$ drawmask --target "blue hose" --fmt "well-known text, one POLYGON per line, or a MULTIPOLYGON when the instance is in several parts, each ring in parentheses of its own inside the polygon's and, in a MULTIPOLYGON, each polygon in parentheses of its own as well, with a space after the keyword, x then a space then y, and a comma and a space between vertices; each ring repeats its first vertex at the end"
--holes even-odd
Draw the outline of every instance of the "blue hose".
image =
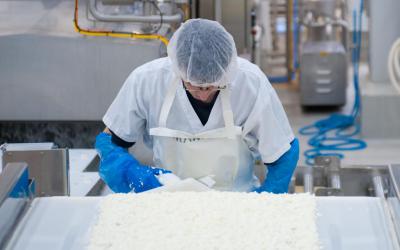
MULTIPOLYGON (((289 81, 288 76, 284 75, 286 76, 269 76, 268 79, 271 83, 276 83, 274 84, 281 83, 287 83, 289 81)), ((291 79, 295 78, 296 73, 294 72, 293 71, 291 78, 291 79)))
POLYGON ((366 148, 367 144, 362 140, 351 137, 358 135, 361 130, 357 120, 360 112, 361 104, 360 100, 359 77, 359 65, 361 45, 362 14, 364 6, 363 0, 360 0, 360 11, 358 24, 357 28, 357 14, 355 9, 353 12, 353 41, 354 47, 352 50, 352 62, 354 70, 353 78, 353 82, 355 93, 355 98, 353 107, 351 112, 349 115, 336 113, 324 119, 319 120, 313 124, 304 127, 299 130, 299 134, 311 136, 308 143, 312 148, 304 152, 304 156, 306 157, 306 164, 313 165, 315 156, 336 156, 344 159, 344 154, 337 151, 347 151, 360 150, 366 148))

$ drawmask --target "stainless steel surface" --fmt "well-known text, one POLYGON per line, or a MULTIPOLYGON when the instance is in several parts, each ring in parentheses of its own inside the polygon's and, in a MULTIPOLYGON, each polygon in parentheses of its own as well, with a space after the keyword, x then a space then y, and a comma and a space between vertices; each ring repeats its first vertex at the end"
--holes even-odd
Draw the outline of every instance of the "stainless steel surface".
MULTIPOLYGON (((97 0, 89 0, 89 8, 90 12, 96 19, 100 21, 113 22, 130 22, 153 23, 178 23, 182 22, 184 18, 182 13, 178 13, 173 15, 162 15, 162 17, 159 15, 146 15, 142 16, 131 14, 132 15, 122 14, 117 14, 119 15, 102 13, 102 12, 98 10, 96 6, 97 0)), ((147 3, 145 1, 143 4, 147 3)))
POLYGON ((214 0, 197 0, 198 6, 198 10, 197 10, 199 14, 198 18, 202 18, 206 19, 215 20, 215 5, 214 0))
POLYGON ((343 45, 337 42, 331 41, 325 42, 308 42, 303 45, 301 54, 300 75, 300 86, 301 104, 305 106, 322 105, 344 105, 346 101, 347 73, 347 57, 343 45))
POLYGON ((395 180, 399 177, 394 175, 397 174, 400 176, 400 165, 352 165, 341 166, 339 158, 331 156, 320 156, 315 159, 316 165, 312 167, 306 166, 298 166, 294 175, 294 186, 301 186, 310 185, 305 182, 307 176, 312 175, 312 181, 314 184, 314 190, 317 196, 320 195, 357 196, 367 196, 384 197, 397 196, 396 187, 399 180, 395 180))
POLYGON ((33 150, 47 150, 56 148, 55 144, 51 142, 44 142, 42 143, 7 143, 0 146, 1 149, 5 150, 14 151, 33 150))
POLYGON ((215 15, 215 20, 220 23, 222 23, 222 0, 214 0, 215 12, 214 17, 215 15))
POLYGON ((400 198, 400 164, 391 164, 393 165, 389 165, 388 169, 389 169, 391 179, 390 183, 391 189, 390 189, 392 197, 396 197, 400 198))
POLYGON ((304 192, 307 193, 313 194, 314 192, 314 186, 312 170, 313 170, 312 167, 307 167, 309 168, 306 168, 303 176, 303 180, 304 192))
POLYGON ((387 227, 393 248, 394 249, 399 250, 400 248, 400 242, 398 236, 399 235, 398 228, 396 227, 398 223, 394 221, 393 213, 391 210, 390 204, 389 204, 388 200, 385 199, 385 197, 378 198, 381 200, 381 201, 384 212, 385 220, 387 223, 388 224, 387 227))
POLYGON ((221 14, 222 25, 226 28, 229 33, 231 33, 234 39, 238 54, 242 54, 243 53, 250 48, 249 44, 250 38, 250 14, 249 1, 237 0, 220 0, 222 13, 221 14))
POLYGON ((300 0, 300 2, 304 12, 312 12, 313 15, 317 17, 321 16, 326 17, 334 18, 335 16, 335 9, 338 1, 336 0, 300 0))
POLYGON ((199 3, 199 17, 202 18, 214 20, 218 20, 226 29, 230 33, 231 33, 234 39, 238 54, 242 54, 246 48, 249 48, 248 43, 250 39, 249 22, 250 16, 249 1, 237 0, 200 0, 199 3))
POLYGON ((399 239, 400 241, 400 194, 399 190, 400 184, 400 164, 394 164, 389 166, 390 177, 389 186, 389 191, 387 197, 388 210, 390 211, 390 215, 391 215, 398 241, 399 239))
MULTIPOLYGON (((400 234, 399 227, 399 223, 397 215, 400 213, 399 207, 392 206, 395 204, 390 200, 397 200, 397 202, 400 202, 400 197, 395 194, 389 192, 382 177, 379 173, 373 173, 373 183, 375 196, 380 198, 382 202, 382 206, 385 212, 385 217, 388 222, 388 228, 393 244, 393 249, 400 249, 400 240, 399 236, 400 234)), ((390 177, 388 181, 389 185, 395 186, 397 181, 394 179, 393 172, 389 169, 393 167, 390 165, 388 169, 390 177), (395 182, 391 184, 391 182, 395 182)))
MULTIPOLYGON (((89 197, 82 198, 60 197, 36 198, 30 209, 21 223, 6 249, 18 250, 23 249, 50 249, 54 250, 61 249, 84 249, 88 241, 90 228, 95 221, 98 214, 97 208, 101 198, 89 197)), ((380 199, 373 197, 316 197, 318 214, 317 221, 318 232, 323 249, 330 250, 378 249, 382 250, 393 249, 390 237, 387 228, 380 199)))
POLYGON ((300 11, 299 15, 301 24, 306 28, 307 37, 307 41, 340 41, 347 49, 347 44, 348 20, 347 13, 348 6, 346 1, 338 0, 301 0, 300 5, 300 11))
POLYGON ((301 103, 304 106, 321 106, 325 105, 334 106, 341 106, 345 104, 346 98, 347 76, 347 37, 348 31, 347 16, 347 2, 336 0, 302 0, 300 5, 299 22, 305 30, 306 35, 305 42, 300 45, 300 81, 301 103))
MULTIPOLYGON (((361 114, 361 133, 363 139, 385 139, 387 140, 400 139, 400 93, 398 93, 392 84, 380 84, 375 82, 371 82, 370 76, 364 76, 360 78, 361 88, 360 90, 361 94, 361 101, 362 105, 361 114)), ((384 48, 380 49, 376 49, 380 57, 384 52, 384 48)), ((372 68, 364 69, 366 74, 371 74, 372 68)), ((394 157, 388 158, 388 159, 392 160, 394 157)), ((381 64, 376 66, 381 67, 381 64)), ((386 63, 384 67, 386 68, 386 63)))
MULTIPOLYGON (((164 44, 157 40, 121 39, 106 37, 89 37, 76 33, 73 26, 74 1, 66 0, 35 0, 25 1, 3 0, 0 3, 0 49, 1 53, 0 64, 0 120, 7 121, 100 121, 125 80, 133 69, 147 62, 166 55, 166 49, 164 44)), ((80 1, 79 23, 82 27, 90 29, 120 30, 139 31, 141 25, 133 24, 98 23, 87 19, 85 11, 87 1, 80 1)))
POLYGON ((3 155, 3 167, 8 163, 17 162, 25 162, 28 164, 29 172, 29 177, 35 181, 35 195, 39 197, 44 196, 69 195, 69 178, 68 173, 69 169, 68 154, 68 149, 52 149, 50 150, 37 150, 15 151, 10 151, 6 150, 3 155))
POLYGON ((28 249, 55 250, 75 249, 76 250, 85 249, 88 242, 88 238, 91 227, 95 221, 98 214, 97 206, 101 198, 97 197, 87 197, 83 198, 77 197, 46 197, 44 198, 38 198, 34 199, 30 208, 24 218, 19 225, 9 243, 5 249, 11 250, 28 249))
POLYGON ((329 187, 334 189, 339 190, 341 189, 340 170, 340 159, 336 157, 331 157, 327 156, 329 157, 316 157, 315 162, 316 165, 326 167, 328 179, 328 185, 329 187))
MULTIPOLYGON (((393 224, 393 229, 392 234, 394 234, 396 236, 397 240, 397 245, 400 246, 400 201, 398 197, 391 197, 387 198, 388 209, 390 213, 390 216, 392 220, 393 224)), ((392 236, 393 238, 395 237, 393 236, 392 236)))
POLYGON ((385 198, 385 193, 384 186, 382 178, 379 174, 377 174, 372 177, 373 184, 374 190, 374 192, 375 196, 381 198, 385 198))
POLYGON ((0 250, 4 247, 16 226, 26 207, 30 200, 28 190, 28 180, 27 165, 24 163, 12 163, 4 170, 0 176, 0 250), (26 184, 26 186, 22 185, 26 184))
MULTIPOLYGON (((328 197, 316 197, 318 214, 317 219, 318 232, 323 249, 333 250, 342 249, 398 249, 397 227, 399 222, 395 220, 396 216, 400 215, 399 210, 400 205, 397 197, 389 197, 395 194, 398 182, 388 181, 400 176, 400 166, 391 166, 391 170, 386 166, 343 166, 339 167, 340 163, 334 159, 321 159, 320 166, 312 167, 298 167, 295 181, 300 182, 306 180, 302 174, 310 174, 313 178, 314 185, 316 190, 324 190, 323 186, 329 188, 329 168, 340 175, 341 183, 340 195, 349 197, 332 196, 328 197), (391 184, 387 199, 374 197, 373 177, 378 175, 382 178, 382 182, 391 184), (353 197, 355 196, 371 196, 369 197, 353 197), (393 214, 393 210, 397 211, 397 214, 393 214)), ((35 199, 32 206, 14 234, 7 249, 26 249, 30 248, 51 249, 83 249, 87 244, 90 228, 96 220, 98 214, 97 207, 101 197, 48 197, 35 199), (46 211, 45 215, 42 211, 46 211)), ((329 194, 326 190, 325 195, 329 194)))
POLYGON ((0 249, 3 249, 9 240, 11 236, 23 214, 27 206, 29 199, 25 198, 14 198, 10 197, 1 204, 0 209, 0 249))
POLYGON ((358 249, 369 249, 373 250, 380 249, 397 249, 395 243, 391 237, 389 227, 388 229, 389 222, 387 220, 381 199, 373 197, 317 197, 317 205, 318 213, 322 218, 317 218, 318 230, 322 244, 322 249, 342 250, 347 249, 351 250, 358 249))
MULTIPOLYGON (((385 249, 400 249, 400 202, 398 188, 400 173, 400 165, 382 166, 340 166, 339 158, 333 157, 319 157, 315 159, 316 164, 310 172, 310 167, 298 167, 296 170, 294 185, 299 186, 304 186, 304 191, 308 185, 307 179, 311 177, 315 184, 315 196, 365 196, 376 197, 380 204, 381 216, 381 220, 385 223, 385 227, 387 231, 388 243, 385 249)), ((341 249, 341 246, 336 244, 334 249, 341 249)), ((356 211, 358 213, 364 211, 356 211)), ((347 222, 352 225, 350 221, 347 222)), ((382 249, 380 247, 375 249, 382 249)))
POLYGON ((25 34, 21 35, 0 36, 0 49, 2 53, 0 64, 0 73, 2 77, 0 81, 0 120, 60 120, 100 120, 115 97, 130 72, 135 68, 153 59, 160 57, 161 42, 155 41, 138 41, 118 39, 77 37, 66 37, 33 35, 25 34), (9 107, 19 107, 14 109, 9 107))
POLYGON ((8 167, 4 169, 4 170, 0 176, 0 205, 8 198, 10 194, 17 185, 20 180, 23 176, 27 168, 27 164, 25 163, 10 163, 8 167))

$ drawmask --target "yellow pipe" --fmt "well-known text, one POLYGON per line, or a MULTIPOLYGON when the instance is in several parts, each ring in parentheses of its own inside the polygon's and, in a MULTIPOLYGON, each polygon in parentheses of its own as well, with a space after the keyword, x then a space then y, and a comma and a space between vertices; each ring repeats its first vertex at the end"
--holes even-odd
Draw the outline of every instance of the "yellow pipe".
POLYGON ((287 49, 287 73, 289 82, 293 81, 292 76, 293 71, 294 73, 293 64, 293 53, 292 55, 293 47, 293 34, 292 30, 293 18, 293 0, 287 0, 287 38, 288 40, 286 44, 287 46, 286 51, 287 49))
POLYGON ((78 0, 75 0, 74 26, 75 30, 75 31, 83 35, 92 36, 105 36, 121 38, 129 38, 146 39, 150 39, 159 40, 165 44, 166 47, 170 41, 165 37, 161 35, 155 34, 146 34, 126 33, 110 31, 98 31, 86 30, 79 27, 78 22, 78 0))

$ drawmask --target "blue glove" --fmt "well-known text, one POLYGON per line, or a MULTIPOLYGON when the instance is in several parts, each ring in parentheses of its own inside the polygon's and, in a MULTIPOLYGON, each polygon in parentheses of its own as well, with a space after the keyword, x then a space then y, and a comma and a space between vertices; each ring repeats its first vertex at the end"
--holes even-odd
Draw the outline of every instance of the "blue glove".
POLYGON ((99 154, 100 158, 99 174, 105 183, 116 193, 127 193, 131 191, 138 193, 161 186, 161 185, 156 177, 156 175, 163 173, 169 173, 169 171, 162 169, 141 165, 127 150, 112 143, 110 134, 104 133, 100 133, 96 138, 95 147, 99 154))
POLYGON ((291 178, 296 167, 299 157, 299 144, 298 139, 295 138, 291 143, 291 148, 276 161, 267 165, 268 167, 268 171, 266 179, 264 183, 254 191, 258 192, 283 193, 288 193, 288 188, 291 178))

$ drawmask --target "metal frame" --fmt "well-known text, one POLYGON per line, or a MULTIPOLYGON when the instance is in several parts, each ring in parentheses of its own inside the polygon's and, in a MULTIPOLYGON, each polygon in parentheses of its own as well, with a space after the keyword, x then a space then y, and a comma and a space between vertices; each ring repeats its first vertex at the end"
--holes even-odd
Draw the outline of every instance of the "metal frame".
POLYGON ((3 249, 6 245, 15 229, 18 223, 21 219, 26 211, 31 201, 32 195, 32 181, 30 184, 28 177, 28 167, 26 163, 9 163, 0 176, 0 249, 3 249))
MULTIPOLYGON (((17 162, 28 162, 30 178, 36 181, 35 196, 41 197, 42 196, 58 196, 69 195, 70 192, 69 187, 69 166, 68 149, 33 150, 11 151, 6 149, 6 150, 3 154, 3 167, 8 163, 17 162)), ((12 165, 10 165, 5 168, 12 167, 12 165)))
POLYGON ((384 214, 384 219, 388 229, 392 242, 393 249, 400 249, 400 164, 396 165, 368 166, 346 166, 342 167, 340 164, 340 158, 329 156, 327 157, 316 157, 315 162, 315 166, 309 167, 301 166, 297 168, 291 184, 291 191, 294 192, 296 186, 304 186, 304 191, 319 196, 370 196, 380 198, 384 214))

